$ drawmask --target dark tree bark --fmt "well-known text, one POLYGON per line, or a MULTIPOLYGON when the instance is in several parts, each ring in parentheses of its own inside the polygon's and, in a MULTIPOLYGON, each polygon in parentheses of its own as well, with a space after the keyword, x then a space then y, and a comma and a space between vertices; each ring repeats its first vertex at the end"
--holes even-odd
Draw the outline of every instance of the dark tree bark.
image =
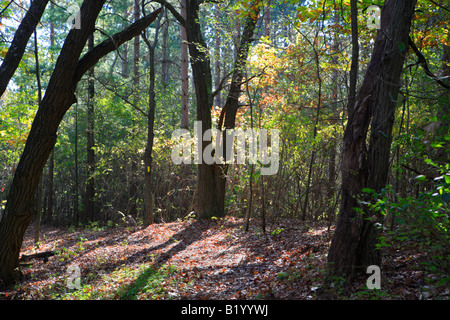
MULTIPOLYGON (((203 154, 203 152, 209 143, 202 139, 204 133, 211 128, 212 123, 211 116, 211 110, 213 106, 212 77, 208 48, 202 34, 199 16, 199 6, 204 1, 198 0, 186 0, 186 17, 183 17, 171 4, 164 0, 154 0, 163 5, 171 12, 181 25, 185 27, 192 71, 197 104, 196 120, 202 122, 202 129, 195 138, 199 141, 199 153, 203 154)), ((202 156, 202 163, 198 165, 197 204, 197 219, 207 219, 214 216, 218 217, 225 215, 220 209, 218 194, 216 189, 217 185, 214 164, 205 164, 202 156)))
POLYGON ((13 40, 0 68, 0 98, 5 91, 10 80, 14 74, 21 60, 26 48, 29 39, 36 28, 49 1, 47 0, 34 0, 31 4, 29 9, 15 33, 13 40))
MULTIPOLYGON (((87 142, 87 174, 85 196, 85 207, 81 222, 86 223, 90 221, 95 221, 96 217, 95 206, 95 181, 94 177, 95 171, 95 153, 94 149, 95 143, 94 128, 95 124, 94 115, 95 108, 94 106, 95 92, 94 73, 95 71, 93 66, 88 73, 89 78, 88 81, 87 116, 87 130, 86 134, 87 142)), ((94 37, 92 34, 88 41, 88 51, 92 50, 94 47, 94 37)))
MULTIPOLYGON (((246 66, 249 49, 252 41, 259 14, 259 6, 257 6, 256 12, 248 13, 244 23, 244 28, 241 39, 240 39, 233 71, 229 92, 219 118, 218 129, 222 131, 222 126, 224 126, 222 154, 227 162, 229 160, 227 157, 226 142, 227 136, 225 132, 226 129, 234 129, 236 124, 236 115, 239 108, 239 99, 241 92, 241 85, 246 73, 246 66)), ((225 197, 226 177, 228 169, 227 163, 222 165, 216 165, 217 192, 219 197, 219 210, 225 214, 225 197)))
MULTIPOLYGON (((187 36, 186 29, 183 25, 180 26, 181 42, 181 78, 182 88, 181 122, 181 129, 188 129, 189 123, 189 86, 188 63, 188 40, 187 36)), ((181 14, 185 20, 186 19, 187 11, 186 7, 187 5, 186 0, 181 0, 180 4, 181 8, 181 14)))
MULTIPOLYGON (((212 79, 209 56, 207 46, 202 34, 199 17, 199 9, 200 1, 196 0, 186 0, 186 22, 185 26, 187 37, 197 103, 197 107, 196 120, 202 122, 202 129, 197 138, 199 145, 199 151, 202 155, 208 143, 202 139, 204 133, 212 127, 211 110, 213 105, 212 84, 212 79)), ((214 216, 218 217, 224 215, 220 210, 218 195, 215 189, 217 185, 215 175, 214 165, 204 163, 202 156, 202 163, 198 165, 198 179, 197 192, 198 200, 197 207, 198 211, 197 216, 198 219, 206 219, 214 216)))
POLYGON ((357 21, 358 13, 357 0, 351 0, 351 21, 352 43, 352 56, 350 74, 349 93, 349 97, 347 107, 347 112, 349 116, 352 111, 352 107, 355 102, 356 92, 357 78, 358 70, 359 52, 358 29, 358 25, 357 21))
MULTIPOLYGON (((158 41, 160 22, 163 15, 160 15, 156 23, 153 44, 148 39, 145 30, 142 36, 149 52, 149 69, 148 110, 148 118, 147 141, 146 147, 143 159, 145 167, 144 176, 144 189, 145 193, 144 198, 144 213, 143 222, 145 228, 154 222, 153 218, 154 190, 152 182, 153 162, 152 151, 153 153, 154 135, 154 125, 156 104, 155 93, 155 51, 158 41)), ((143 13, 145 14, 144 0, 143 2, 143 13)), ((167 30, 163 30, 164 33, 167 30)))
POLYGON ((380 234, 380 229, 378 225, 382 223, 382 218, 364 208, 359 204, 358 197, 362 192, 362 188, 370 188, 378 191, 386 185, 389 166, 389 158, 395 109, 403 63, 408 50, 408 38, 411 22, 416 1, 404 0, 386 1, 382 10, 381 21, 381 30, 378 31, 370 63, 361 87, 356 97, 344 135, 344 144, 342 168, 342 200, 335 233, 329 252, 328 257, 332 275, 351 276, 359 272, 365 272, 368 265, 376 265, 381 266, 381 253, 375 246, 380 234), (369 124, 371 128, 368 147, 366 143, 369 124))
POLYGON ((59 125, 65 113, 76 100, 74 93, 77 84, 86 71, 90 69, 100 59, 126 41, 137 35, 154 20, 161 10, 158 10, 148 16, 141 19, 124 30, 101 43, 79 60, 82 51, 88 39, 94 31, 96 19, 101 10, 105 0, 85 0, 81 7, 81 28, 71 30, 65 40, 46 91, 33 122, 10 188, 4 213, 0 222, 0 278, 3 285, 8 285, 16 279, 19 254, 25 232, 34 214, 34 196, 44 166, 56 142, 56 133, 59 125))
POLYGON ((215 32, 214 56, 214 85, 216 93, 214 99, 214 106, 221 107, 221 94, 220 90, 221 76, 221 69, 220 65, 221 55, 221 40, 219 24, 220 18, 220 9, 218 3, 214 7, 214 13, 216 21, 215 32))

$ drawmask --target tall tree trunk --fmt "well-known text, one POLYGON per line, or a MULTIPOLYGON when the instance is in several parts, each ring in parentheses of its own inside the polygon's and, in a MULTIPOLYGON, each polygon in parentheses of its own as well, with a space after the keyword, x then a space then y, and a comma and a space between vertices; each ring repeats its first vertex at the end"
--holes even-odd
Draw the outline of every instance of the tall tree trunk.
POLYGON ((73 193, 74 199, 73 208, 74 206, 72 222, 77 226, 80 220, 79 209, 79 181, 78 158, 78 106, 76 103, 75 108, 75 131, 74 154, 74 162, 75 166, 74 171, 74 191, 73 193))
MULTIPOLYGON (((318 83, 318 97, 316 113, 314 125, 313 130, 313 143, 310 160, 308 173, 306 186, 304 203, 302 211, 302 221, 306 221, 306 215, 308 206, 309 196, 311 186, 311 182, 313 167, 315 161, 316 153, 316 140, 321 109, 322 99, 322 81, 320 73, 319 53, 316 48, 311 41, 306 38, 309 43, 313 49, 314 53, 314 58, 316 70, 316 75, 318 83)), ((316 34, 317 39, 318 34, 316 34)))
MULTIPOLYGON (((259 13, 260 8, 258 5, 256 11, 249 13, 245 19, 243 32, 240 40, 234 65, 233 74, 227 98, 223 107, 219 118, 218 129, 222 131, 222 124, 224 127, 222 138, 222 151, 221 153, 226 161, 230 160, 227 156, 228 153, 226 148, 227 142, 227 138, 226 129, 234 129, 236 124, 236 115, 239 108, 239 98, 241 94, 241 88, 242 82, 246 74, 246 66, 249 49, 252 41, 259 13)), ((226 185, 226 177, 229 165, 225 164, 215 166, 216 173, 217 189, 220 211, 224 216, 225 208, 224 208, 226 185)))
MULTIPOLYGON (((153 160, 152 155, 154 139, 154 125, 156 101, 155 100, 155 70, 154 53, 155 49, 154 46, 149 46, 149 65, 150 69, 149 78, 149 89, 148 94, 149 98, 148 107, 148 122, 147 143, 144 155, 145 172, 144 173, 145 199, 144 197, 145 204, 144 205, 145 209, 144 218, 144 227, 146 227, 153 223, 153 206, 154 192, 152 182, 152 174, 153 166, 152 168, 153 160)), ((154 41, 156 42, 156 36, 154 41)))
MULTIPOLYGON (((189 116, 189 87, 188 64, 188 39, 187 32, 185 27, 181 25, 180 27, 181 37, 181 75, 182 89, 182 106, 181 129, 188 129, 189 123, 188 124, 189 116)), ((181 16, 186 20, 187 10, 187 0, 181 0, 181 16)))
MULTIPOLYGON (((40 227, 42 214, 43 192, 43 176, 41 173, 37 195, 36 219, 35 232, 35 237, 34 241, 36 245, 39 241, 40 227)), ((38 51, 38 47, 37 43, 38 41, 36 28, 34 31, 34 53, 35 57, 36 75, 38 94, 38 105, 40 105, 42 98, 42 93, 40 73, 40 69, 38 51)))
MULTIPOLYGON (((94 148, 95 144, 94 135, 94 128, 95 124, 94 115, 95 94, 94 73, 94 68, 90 68, 88 75, 89 76, 88 83, 88 90, 87 113, 87 179, 86 183, 85 206, 85 211, 83 215, 82 223, 86 223, 92 221, 96 218, 95 209, 95 181, 94 177, 95 171, 95 153, 94 148)), ((94 48, 94 37, 92 34, 88 43, 88 49, 91 50, 94 48)))
POLYGON ((215 69, 214 76, 214 83, 216 94, 214 98, 214 106, 221 107, 221 94, 219 88, 221 80, 221 70, 220 66, 221 54, 221 41, 219 24, 220 18, 220 8, 217 3, 214 7, 214 12, 216 20, 215 33, 215 37, 214 58, 215 62, 214 69, 215 69))
MULTIPOLYGON (((130 179, 129 194, 130 208, 128 214, 137 219, 137 205, 136 201, 137 193, 137 171, 138 165, 136 159, 132 158, 131 161, 131 172, 130 179)), ((140 55, 140 37, 134 37, 134 53, 133 76, 133 102, 136 106, 138 103, 140 94, 139 93, 139 77, 140 55)), ((141 14, 140 9, 140 0, 134 0, 134 20, 135 22, 139 20, 141 14)))
MULTIPOLYGON (((145 191, 144 202, 144 213, 143 222, 145 228, 154 222, 153 216, 154 194, 154 190, 152 181, 153 163, 152 153, 154 141, 154 125, 156 104, 155 95, 155 50, 157 45, 160 25, 160 22, 163 15, 160 15, 156 23, 153 43, 150 43, 146 35, 145 30, 142 36, 146 44, 149 51, 149 70, 148 111, 148 121, 147 142, 144 155, 144 163, 145 167, 144 176, 144 187, 145 191)), ((143 2, 143 13, 145 13, 144 0, 143 2)), ((163 37, 165 31, 163 27, 163 37)))
POLYGON ((364 80, 355 100, 344 135, 344 143, 342 169, 342 200, 336 230, 329 250, 328 257, 332 275, 341 275, 350 276, 358 272, 365 272, 368 265, 381 265, 381 252, 374 247, 381 231, 379 226, 383 219, 360 205, 358 200, 363 188, 371 188, 378 192, 386 184, 389 165, 389 158, 395 109, 403 63, 408 50, 408 36, 416 0, 398 0, 396 1, 386 1, 381 13, 381 30, 378 31, 371 59, 364 80), (369 124, 371 128, 368 148, 366 144, 369 124))
MULTIPOLYGON (((208 144, 202 138, 206 130, 211 129, 211 111, 213 103, 212 88, 212 80, 209 55, 207 53, 207 46, 202 34, 199 19, 199 7, 200 1, 196 0, 186 0, 186 21, 185 26, 191 62, 197 103, 197 111, 196 120, 200 122, 203 127, 195 138, 199 143, 199 153, 203 154, 203 152, 208 144)), ((198 219, 206 219, 215 216, 220 216, 216 187, 214 165, 206 164, 202 158, 202 162, 198 165, 197 204, 198 211, 197 216, 198 219)))
MULTIPOLYGON (((335 181, 336 175, 336 161, 337 133, 335 128, 333 133, 335 133, 332 137, 330 142, 328 170, 328 187, 330 191, 326 194, 327 204, 327 214, 330 225, 334 217, 334 197, 336 190, 336 185, 335 181)), ((338 77, 339 75, 338 68, 334 68, 332 72, 332 94, 331 113, 333 118, 338 118, 337 106, 338 102, 338 77)), ((335 30, 333 34, 333 51, 332 64, 338 66, 338 56, 339 44, 337 30, 335 30)), ((335 25, 338 25, 339 21, 339 12, 336 5, 336 1, 334 1, 334 17, 333 17, 335 25)), ((334 119, 330 122, 336 127, 337 120, 334 119)))
POLYGON ((264 37, 266 37, 269 41, 270 39, 270 33, 271 15, 271 0, 269 0, 269 1, 266 8, 265 7, 264 20, 264 37))
MULTIPOLYGON (((47 209, 46 218, 49 223, 53 223, 53 209, 54 203, 53 199, 54 193, 54 150, 52 150, 48 164, 48 175, 47 196, 46 194, 47 202, 47 209)), ((50 23, 50 45, 53 49, 55 43, 54 42, 55 35, 54 28, 54 24, 52 20, 50 23)), ((51 61, 53 61, 53 50, 50 54, 51 56, 51 61)), ((53 8, 54 4, 51 3, 50 7, 53 8)))
POLYGON ((352 56, 350 73, 349 96, 347 110, 349 118, 355 102, 358 70, 359 52, 358 29, 358 24, 357 19, 358 15, 357 0, 350 0, 351 8, 351 21, 352 43, 352 56))
POLYGON ((162 32, 161 55, 161 77, 162 83, 164 90, 167 88, 169 81, 169 60, 168 62, 169 57, 168 48, 169 48, 168 43, 169 20, 168 18, 167 9, 164 9, 164 11, 163 15, 165 19, 165 21, 162 26, 162 32))

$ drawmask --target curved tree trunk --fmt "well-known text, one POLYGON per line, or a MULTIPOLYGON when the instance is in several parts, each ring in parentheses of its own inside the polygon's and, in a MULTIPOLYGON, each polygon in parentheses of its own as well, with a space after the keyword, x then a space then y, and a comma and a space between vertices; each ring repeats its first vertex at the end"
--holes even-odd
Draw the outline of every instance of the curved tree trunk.
POLYGON ((96 19, 102 8, 105 0, 85 0, 81 7, 81 28, 71 30, 65 40, 43 99, 36 114, 8 194, 6 207, 0 222, 0 285, 7 285, 13 282, 17 275, 15 271, 18 265, 19 254, 25 232, 34 214, 34 198, 37 186, 45 164, 56 142, 58 127, 68 109, 76 100, 74 93, 77 84, 83 75, 104 56, 126 41, 137 35, 152 22, 155 20, 160 11, 158 10, 110 38, 104 41, 86 54, 83 58, 79 59, 87 41, 94 31, 96 19))
POLYGON ((382 11, 381 20, 381 28, 378 32, 371 60, 360 90, 356 97, 344 135, 344 144, 342 168, 342 200, 335 233, 328 255, 328 261, 333 275, 350 276, 358 272, 365 272, 368 265, 381 265, 381 253, 375 246, 381 232, 382 217, 361 207, 357 198, 362 192, 362 188, 370 188, 378 191, 386 185, 389 166, 389 159, 392 136, 392 129, 402 67, 408 50, 408 36, 416 0, 398 0, 396 1, 386 1, 382 11), (368 148, 366 143, 369 125, 371 129, 368 148))

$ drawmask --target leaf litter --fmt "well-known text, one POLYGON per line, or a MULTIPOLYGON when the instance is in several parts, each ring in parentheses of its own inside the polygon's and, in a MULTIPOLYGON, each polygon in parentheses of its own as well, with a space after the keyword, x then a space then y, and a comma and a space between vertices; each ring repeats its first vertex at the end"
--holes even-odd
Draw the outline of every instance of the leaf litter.
MULTIPOLYGON (((93 230, 43 227, 39 249, 33 245, 34 229, 31 225, 27 232, 20 254, 28 254, 49 250, 58 253, 46 262, 35 260, 30 264, 20 266, 24 277, 13 289, 0 293, 0 299, 222 299, 316 299, 321 297, 317 292, 325 277, 326 257, 334 229, 328 230, 325 223, 291 221, 283 220, 269 225, 266 233, 262 233, 258 220, 252 220, 250 231, 244 232, 244 219, 227 218, 207 221, 186 221, 151 225, 145 229, 137 227, 121 227, 93 230), (72 265, 77 265, 81 272, 81 288, 74 290, 68 288, 68 268, 72 265)), ((433 297, 448 298, 448 290, 433 290, 426 286, 423 273, 410 266, 396 272, 390 271, 388 262, 383 294, 371 294, 364 290, 365 279, 361 279, 343 298, 360 299, 372 298, 391 299, 423 299, 433 297)), ((420 258, 418 254, 405 256, 405 252, 390 252, 388 258, 400 260, 396 265, 410 264, 420 258)))

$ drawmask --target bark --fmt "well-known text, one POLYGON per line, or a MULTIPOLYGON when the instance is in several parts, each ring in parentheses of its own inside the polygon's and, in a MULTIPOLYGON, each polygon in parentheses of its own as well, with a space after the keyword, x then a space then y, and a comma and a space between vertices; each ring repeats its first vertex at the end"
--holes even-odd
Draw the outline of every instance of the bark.
POLYGON ((342 200, 335 233, 327 258, 331 268, 331 275, 351 276, 359 272, 365 272, 368 265, 376 265, 381 266, 381 252, 374 247, 381 231, 377 226, 382 222, 381 218, 361 206, 358 200, 363 188, 371 188, 378 191, 385 186, 389 167, 389 159, 392 136, 392 129, 402 67, 408 48, 408 36, 414 9, 416 1, 404 0, 386 1, 382 10, 381 21, 381 30, 378 31, 370 63, 362 84, 352 108, 344 135, 344 144, 342 164, 342 200), (366 143, 370 124, 371 128, 368 147, 366 143))
MULTIPOLYGON (((128 214, 135 218, 137 217, 137 206, 136 202, 137 192, 137 171, 138 165, 136 159, 131 159, 131 170, 129 192, 130 209, 128 214)), ((134 50, 133 89, 133 104, 138 106, 138 100, 140 95, 139 90, 139 77, 140 55, 140 37, 134 37, 134 50)), ((138 21, 141 13, 140 8, 140 0, 134 0, 134 22, 138 21)))
MULTIPOLYGON (((189 112, 189 87, 188 64, 188 40, 187 36, 186 29, 183 25, 180 26, 181 38, 181 71, 182 93, 182 107, 181 128, 188 129, 189 123, 188 124, 189 112)), ((186 0, 181 0, 181 14, 185 20, 186 18, 187 10, 186 6, 187 6, 186 0)))
MULTIPOLYGON (((83 214, 81 222, 86 223, 90 221, 94 221, 96 216, 95 209, 95 181, 94 177, 95 171, 95 153, 94 148, 95 144, 94 127, 95 126, 94 119, 94 102, 95 96, 94 69, 93 67, 89 70, 88 89, 87 112, 87 130, 86 134, 87 142, 87 174, 85 196, 85 210, 83 214)), ((88 49, 91 50, 94 48, 94 37, 92 34, 88 42, 88 49)))
POLYGON ((270 33, 271 15, 271 0, 269 0, 269 1, 265 10, 266 10, 264 16, 264 37, 267 37, 268 40, 270 40, 270 33))
MULTIPOLYGON (((47 201, 47 205, 46 218, 49 223, 53 223, 53 209, 54 203, 53 205, 54 181, 54 150, 52 150, 48 164, 48 175, 47 196, 46 194, 47 201)), ((51 20, 50 27, 50 45, 53 49, 55 42, 54 44, 55 35, 54 28, 54 24, 51 20)), ((51 53, 51 59, 53 62, 53 53, 51 53)), ((53 8, 53 2, 50 8, 53 8)))
POLYGON ((358 26, 357 19, 358 15, 357 0, 351 0, 351 21, 352 43, 352 56, 350 74, 349 95, 347 111, 349 116, 352 111, 352 107, 355 102, 357 81, 359 52, 358 30, 358 26))
POLYGON ((46 91, 35 117, 9 191, 5 210, 0 223, 0 273, 1 285, 8 285, 16 279, 19 254, 25 232, 34 214, 34 196, 44 166, 56 142, 56 133, 59 125, 65 113, 76 100, 74 93, 77 84, 85 72, 91 68, 98 60, 124 42, 138 34, 154 20, 159 12, 158 10, 134 24, 100 44, 79 60, 82 51, 88 39, 94 31, 96 19, 102 8, 105 0, 85 0, 81 7, 81 28, 71 30, 65 40, 46 91))
MULTIPOLYGON (((41 175, 37 195, 36 219, 35 232, 35 243, 36 245, 39 241, 40 227, 42 215, 43 199, 43 175, 41 175)), ((42 100, 42 93, 40 73, 39 56, 38 57, 37 33, 34 29, 34 51, 36 71, 36 76, 38 91, 38 106, 42 100)))
MULTIPOLYGON (((202 154, 208 143, 202 139, 203 135, 207 129, 211 129, 212 122, 211 117, 211 110, 213 105, 212 84, 212 80, 209 55, 206 43, 201 32, 201 27, 199 21, 199 9, 200 1, 196 0, 186 0, 186 15, 185 24, 194 83, 197 105, 196 120, 202 122, 202 129, 197 138, 199 142, 199 150, 202 154)), ((217 183, 216 182, 214 165, 205 164, 202 159, 202 163, 198 165, 197 204, 198 211, 197 216, 198 219, 207 219, 213 216, 222 216, 224 212, 220 212, 218 197, 216 190, 217 183)))
MULTIPOLYGON (((230 159, 227 158, 226 141, 227 137, 225 129, 234 129, 236 124, 236 115, 239 108, 239 99, 241 92, 241 85, 246 73, 246 65, 249 49, 253 38, 259 12, 259 5, 255 12, 249 13, 245 19, 244 28, 237 53, 233 71, 233 74, 227 98, 219 118, 218 129, 221 130, 224 125, 223 138, 223 145, 222 154, 227 162, 230 159)), ((225 210, 224 206, 226 186, 226 177, 228 170, 228 165, 216 165, 215 169, 216 171, 217 189, 219 204, 219 210, 224 214, 225 210)))
MULTIPOLYGON (((144 214, 143 223, 145 228, 154 222, 153 216, 154 194, 154 190, 152 182, 153 162, 152 154, 154 141, 154 125, 156 104, 155 95, 155 50, 157 45, 160 25, 160 22, 163 15, 160 15, 156 23, 155 30, 155 36, 153 42, 151 44, 146 35, 145 30, 142 36, 147 46, 149 53, 149 70, 148 111, 148 118, 147 141, 144 157, 144 163, 145 167, 144 176, 144 187, 145 191, 144 200, 144 214)), ((145 12, 143 6, 143 12, 145 12)))
POLYGON ((215 62, 214 69, 215 69, 214 76, 214 85, 216 94, 214 97, 214 106, 221 107, 221 95, 220 91, 221 75, 220 61, 221 57, 221 41, 219 24, 220 18, 220 9, 217 3, 214 7, 214 12, 216 20, 215 33, 215 37, 214 58, 215 62))
POLYGON ((31 3, 30 7, 15 33, 13 40, 0 68, 0 98, 5 91, 10 80, 14 74, 21 60, 26 48, 29 39, 36 28, 49 1, 47 0, 35 0, 31 3))
POLYGON ((167 10, 165 9, 163 14, 165 19, 165 21, 163 25, 162 24, 162 29, 161 60, 161 77, 163 88, 166 89, 168 85, 169 81, 169 64, 168 57, 169 59, 168 47, 169 49, 168 42, 167 44, 168 40, 169 20, 167 14, 167 10))

